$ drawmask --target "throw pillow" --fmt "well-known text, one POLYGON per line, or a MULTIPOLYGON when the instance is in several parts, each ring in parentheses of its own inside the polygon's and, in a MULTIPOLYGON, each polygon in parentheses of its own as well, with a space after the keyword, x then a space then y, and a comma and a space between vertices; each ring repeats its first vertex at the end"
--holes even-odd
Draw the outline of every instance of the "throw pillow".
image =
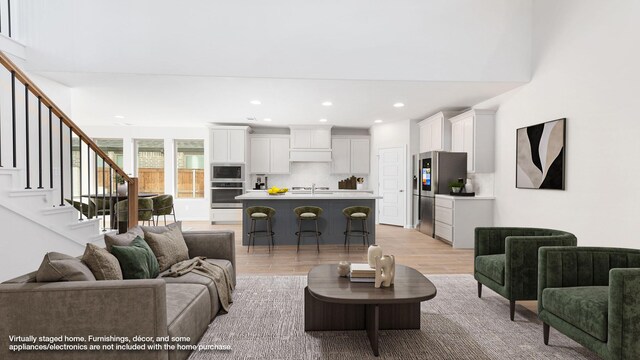
POLYGON ((167 232, 176 229, 180 229, 178 230, 182 231, 182 223, 183 222, 179 221, 165 226, 139 226, 139 227, 143 233, 154 233, 159 234, 167 232))
POLYGON ((82 260, 91 270, 91 271, 97 280, 123 280, 122 272, 117 258, 106 250, 88 242, 82 260))
POLYGON ((119 261, 123 274, 123 279, 141 279, 156 278, 159 274, 159 264, 153 252, 147 243, 140 237, 136 237, 129 246, 113 246, 111 252, 119 261), (143 254, 143 258, 139 257, 143 254))
POLYGON ((77 258, 67 255, 55 252, 51 252, 46 254, 36 274, 36 282, 79 281, 95 281, 96 279, 90 269, 77 258))
POLYGON ((145 231, 144 239, 149 245, 158 260, 159 266, 159 271, 162 272, 170 268, 172 265, 189 258, 189 254, 187 246, 181 232, 180 228, 176 227, 168 228, 166 232, 160 233, 149 232, 145 231))
POLYGON ((126 233, 120 234, 105 234, 104 239, 107 251, 111 252, 111 248, 115 245, 122 246, 126 246, 130 245, 133 240, 137 237, 143 237, 144 235, 142 228, 138 224, 136 226, 130 229, 126 233))

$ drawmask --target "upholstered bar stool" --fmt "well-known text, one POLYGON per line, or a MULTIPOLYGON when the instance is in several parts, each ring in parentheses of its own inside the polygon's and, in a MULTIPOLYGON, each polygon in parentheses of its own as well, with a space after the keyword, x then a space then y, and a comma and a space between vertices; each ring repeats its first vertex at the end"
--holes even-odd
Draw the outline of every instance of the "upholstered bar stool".
POLYGON ((247 214, 251 220, 251 224, 249 234, 249 239, 247 251, 248 253, 252 243, 255 249, 255 239, 257 236, 266 237, 270 237, 270 243, 268 240, 269 252, 271 251, 271 246, 274 246, 274 233, 272 230, 272 218, 275 216, 276 210, 270 207, 260 206, 256 206, 254 207, 250 207, 246 209, 247 214), (266 230, 256 231, 256 221, 266 221, 266 230))
POLYGON ((323 208, 312 206, 303 206, 301 207, 297 207, 293 210, 298 220, 298 230, 295 234, 297 235, 297 252, 299 252, 301 240, 302 237, 307 236, 316 236, 317 251, 319 254, 319 237, 321 233, 318 229, 318 220, 323 212, 323 208), (304 221, 315 221, 315 230, 302 230, 302 225, 304 221))
POLYGON ((345 233, 345 244, 348 252, 349 250, 350 237, 354 236, 358 237, 362 237, 363 241, 363 245, 369 245, 368 231, 367 224, 368 217, 371 211, 371 208, 364 206, 351 206, 343 209, 343 213, 347 219, 347 227, 345 233), (353 230, 353 220, 357 221, 361 221, 361 230, 353 230))

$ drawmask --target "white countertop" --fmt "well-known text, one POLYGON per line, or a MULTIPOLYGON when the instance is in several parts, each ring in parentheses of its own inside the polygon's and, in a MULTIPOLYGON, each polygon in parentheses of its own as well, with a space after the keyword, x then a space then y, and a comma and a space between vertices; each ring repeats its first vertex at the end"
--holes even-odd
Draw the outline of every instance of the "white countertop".
POLYGON ((317 193, 313 195, 309 193, 301 193, 297 194, 289 192, 283 195, 270 195, 265 192, 255 191, 253 192, 248 192, 242 195, 235 197, 236 200, 324 200, 343 199, 366 200, 382 199, 382 196, 377 196, 373 194, 365 192, 345 192, 317 193))
POLYGON ((442 194, 436 194, 435 196, 436 198, 440 198, 454 200, 495 200, 495 197, 489 196, 454 196, 442 194))

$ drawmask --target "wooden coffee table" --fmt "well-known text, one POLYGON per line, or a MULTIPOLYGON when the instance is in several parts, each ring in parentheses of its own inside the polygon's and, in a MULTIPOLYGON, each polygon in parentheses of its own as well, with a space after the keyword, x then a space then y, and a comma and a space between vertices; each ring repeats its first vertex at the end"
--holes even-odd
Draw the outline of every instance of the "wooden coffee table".
POLYGON ((348 278, 340 277, 337 272, 337 264, 315 266, 308 274, 308 284, 305 290, 305 331, 366 330, 375 356, 379 356, 378 343, 378 331, 390 329, 420 329, 420 303, 435 297, 437 292, 435 286, 423 275, 415 269, 401 265, 396 265, 394 285, 387 288, 375 288, 373 283, 353 283, 348 278))

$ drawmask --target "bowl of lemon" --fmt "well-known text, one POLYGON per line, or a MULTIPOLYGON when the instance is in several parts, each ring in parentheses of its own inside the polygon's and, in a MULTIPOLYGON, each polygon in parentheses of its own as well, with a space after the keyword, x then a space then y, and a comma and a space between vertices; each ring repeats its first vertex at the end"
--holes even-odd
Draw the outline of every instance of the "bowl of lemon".
POLYGON ((267 191, 269 195, 284 195, 287 191, 288 193, 288 188, 279 188, 274 186, 274 187, 269 188, 268 191, 267 191))

